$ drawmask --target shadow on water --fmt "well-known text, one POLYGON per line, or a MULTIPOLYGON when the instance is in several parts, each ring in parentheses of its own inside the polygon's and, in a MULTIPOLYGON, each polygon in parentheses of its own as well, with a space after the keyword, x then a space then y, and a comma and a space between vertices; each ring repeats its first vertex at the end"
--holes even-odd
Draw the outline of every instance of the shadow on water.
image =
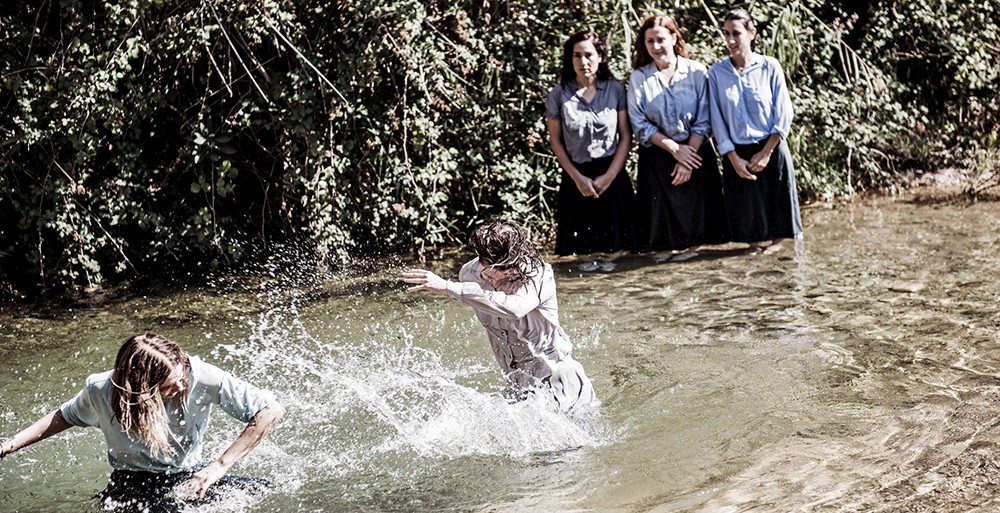
MULTIPOLYGON (((48 311, 6 307, 0 310, 0 434, 12 433, 73 396, 87 374, 107 368, 120 342, 136 331, 158 330, 190 351, 276 393, 289 412, 280 427, 234 472, 265 477, 276 484, 264 497, 238 497, 197 511, 518 512, 532 510, 615 512, 684 511, 988 511, 997 506, 1000 423, 995 407, 1000 391, 1000 204, 979 203, 947 208, 883 199, 805 210, 806 241, 775 255, 748 255, 737 246, 706 248, 689 261, 656 263, 649 254, 622 257, 612 272, 580 272, 577 261, 556 261, 561 319, 604 404, 599 413, 574 417, 556 413, 542 397, 511 403, 473 313, 447 297, 407 294, 396 276, 402 263, 336 274, 302 262, 265 261, 259 273, 211 277, 193 286, 136 288, 98 304, 72 303, 48 311)), ((102 488, 109 470, 97 430, 73 430, 0 462, 0 511, 95 511, 94 492, 102 488)), ((236 421, 216 415, 205 454, 218 455, 242 428, 236 421)), ((425 265, 443 276, 456 276, 462 259, 449 257, 425 265)))

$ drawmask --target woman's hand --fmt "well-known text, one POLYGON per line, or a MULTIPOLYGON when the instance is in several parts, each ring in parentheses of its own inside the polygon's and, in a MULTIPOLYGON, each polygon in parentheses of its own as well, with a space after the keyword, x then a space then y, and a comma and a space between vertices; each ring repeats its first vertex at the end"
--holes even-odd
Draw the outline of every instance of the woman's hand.
POLYGON ((13 451, 9 446, 8 448, 8 443, 5 439, 5 441, 0 442, 0 459, 3 459, 5 456, 13 451))
POLYGON ((758 178, 748 170, 748 161, 744 160, 737 155, 735 151, 733 151, 727 154, 727 155, 737 175, 741 178, 754 181, 758 178))
POLYGON ((226 471, 218 462, 214 462, 196 473, 180 486, 178 493, 182 499, 191 500, 200 500, 204 498, 206 493, 209 488, 225 475, 226 471))
POLYGON ((419 291, 423 290, 443 294, 447 294, 447 281, 432 272, 421 269, 412 269, 401 273, 404 282, 415 285, 407 289, 408 292, 419 291))
POLYGON ((609 173, 605 173, 597 177, 592 180, 593 187, 598 195, 603 194, 610 186, 614 179, 609 173))
POLYGON ((672 185, 679 186, 689 181, 693 172, 692 169, 679 163, 676 163, 671 174, 673 178, 672 185))
POLYGON ((772 152, 765 148, 753 155, 746 167, 750 171, 754 173, 758 173, 764 170, 768 163, 772 152))
POLYGON ((599 197, 599 192, 596 187, 593 180, 585 176, 582 175, 578 178, 574 178, 574 181, 579 191, 583 197, 595 198, 599 197))
POLYGON ((695 149, 689 145, 685 144, 678 144, 676 149, 671 152, 679 165, 685 166, 690 170, 698 169, 702 163, 702 159, 695 149))

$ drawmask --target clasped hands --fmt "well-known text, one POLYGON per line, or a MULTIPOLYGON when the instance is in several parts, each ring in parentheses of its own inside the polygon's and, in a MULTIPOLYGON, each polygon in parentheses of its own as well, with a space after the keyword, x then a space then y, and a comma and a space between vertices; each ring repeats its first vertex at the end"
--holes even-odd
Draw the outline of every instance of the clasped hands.
POLYGON ((673 178, 671 184, 675 186, 681 185, 689 181, 694 170, 700 167, 702 163, 701 157, 692 146, 685 144, 678 144, 676 149, 671 152, 677 162, 674 167, 671 174, 673 178))
POLYGON ((731 159, 735 171, 740 177, 749 180, 754 181, 758 178, 754 175, 764 170, 769 163, 771 152, 764 149, 754 154, 749 161, 745 160, 741 158, 733 152, 735 159, 731 159))
POLYGON ((573 180, 582 196, 590 198, 597 198, 606 191, 612 182, 612 178, 609 173, 605 173, 593 179, 582 175, 577 179, 573 180))

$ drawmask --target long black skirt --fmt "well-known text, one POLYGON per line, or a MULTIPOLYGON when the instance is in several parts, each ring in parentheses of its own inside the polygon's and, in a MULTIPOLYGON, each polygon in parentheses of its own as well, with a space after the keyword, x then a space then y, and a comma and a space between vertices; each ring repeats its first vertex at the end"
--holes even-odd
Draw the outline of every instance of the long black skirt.
MULTIPOLYGON (((803 231, 792 161, 786 141, 782 139, 764 169, 756 175, 755 181, 745 179, 738 176, 728 158, 723 158, 723 182, 730 233, 733 241, 753 243, 785 238, 799 238, 803 231)), ((748 160, 766 145, 766 140, 755 144, 737 145, 735 150, 741 158, 748 160)))
POLYGON ((107 488, 97 495, 104 509, 121 513, 176 513, 191 505, 197 505, 217 500, 226 494, 236 490, 253 493, 260 493, 269 486, 268 480, 226 475, 208 489, 205 498, 199 501, 189 501, 177 498, 174 490, 193 476, 196 470, 184 471, 172 474, 118 470, 113 470, 107 488))
MULTIPOLYGON (((633 249, 635 241, 634 228, 634 215, 635 195, 631 180, 623 168, 604 192, 597 199, 585 197, 579 192, 574 181, 564 174, 560 185, 558 198, 556 255, 586 254, 601 252, 609 253, 633 249)), ((606 157, 585 163, 573 163, 585 177, 594 178, 606 173, 614 157, 606 157)))
POLYGON ((681 250, 704 244, 725 243, 728 239, 726 219, 717 157, 710 141, 705 141, 700 147, 698 152, 702 159, 702 166, 693 171, 690 180, 678 186, 672 185, 672 174, 677 160, 667 151, 656 146, 640 147, 638 164, 637 189, 639 216, 639 251, 681 250))

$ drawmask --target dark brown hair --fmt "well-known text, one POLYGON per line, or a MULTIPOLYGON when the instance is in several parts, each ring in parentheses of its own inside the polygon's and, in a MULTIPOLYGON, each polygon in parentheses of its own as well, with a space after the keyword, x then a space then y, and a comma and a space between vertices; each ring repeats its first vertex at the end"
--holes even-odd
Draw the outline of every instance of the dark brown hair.
POLYGON ((744 27, 748 32, 752 32, 755 28, 755 23, 751 14, 746 9, 738 8, 739 9, 734 9, 728 12, 725 17, 723 22, 730 21, 738 21, 743 22, 744 27))
POLYGON ((615 79, 608 66, 608 58, 606 48, 604 44, 594 31, 582 31, 571 35, 563 45, 563 53, 561 77, 561 83, 573 83, 576 79, 576 74, 573 63, 573 50, 575 45, 580 42, 590 40, 594 46, 601 59, 596 75, 598 80, 607 81, 615 79))
POLYGON ((669 16, 661 15, 656 15, 647 18, 639 28, 633 51, 633 68, 637 69, 650 63, 652 59, 645 46, 645 32, 650 29, 656 27, 663 27, 676 38, 676 42, 673 48, 675 54, 680 57, 687 57, 686 47, 682 36, 675 22, 669 16))
POLYGON ((522 284, 542 268, 543 262, 537 250, 532 243, 528 231, 515 222, 506 220, 494 220, 476 229, 470 241, 479 258, 481 266, 488 265, 507 274, 510 283, 522 284))

